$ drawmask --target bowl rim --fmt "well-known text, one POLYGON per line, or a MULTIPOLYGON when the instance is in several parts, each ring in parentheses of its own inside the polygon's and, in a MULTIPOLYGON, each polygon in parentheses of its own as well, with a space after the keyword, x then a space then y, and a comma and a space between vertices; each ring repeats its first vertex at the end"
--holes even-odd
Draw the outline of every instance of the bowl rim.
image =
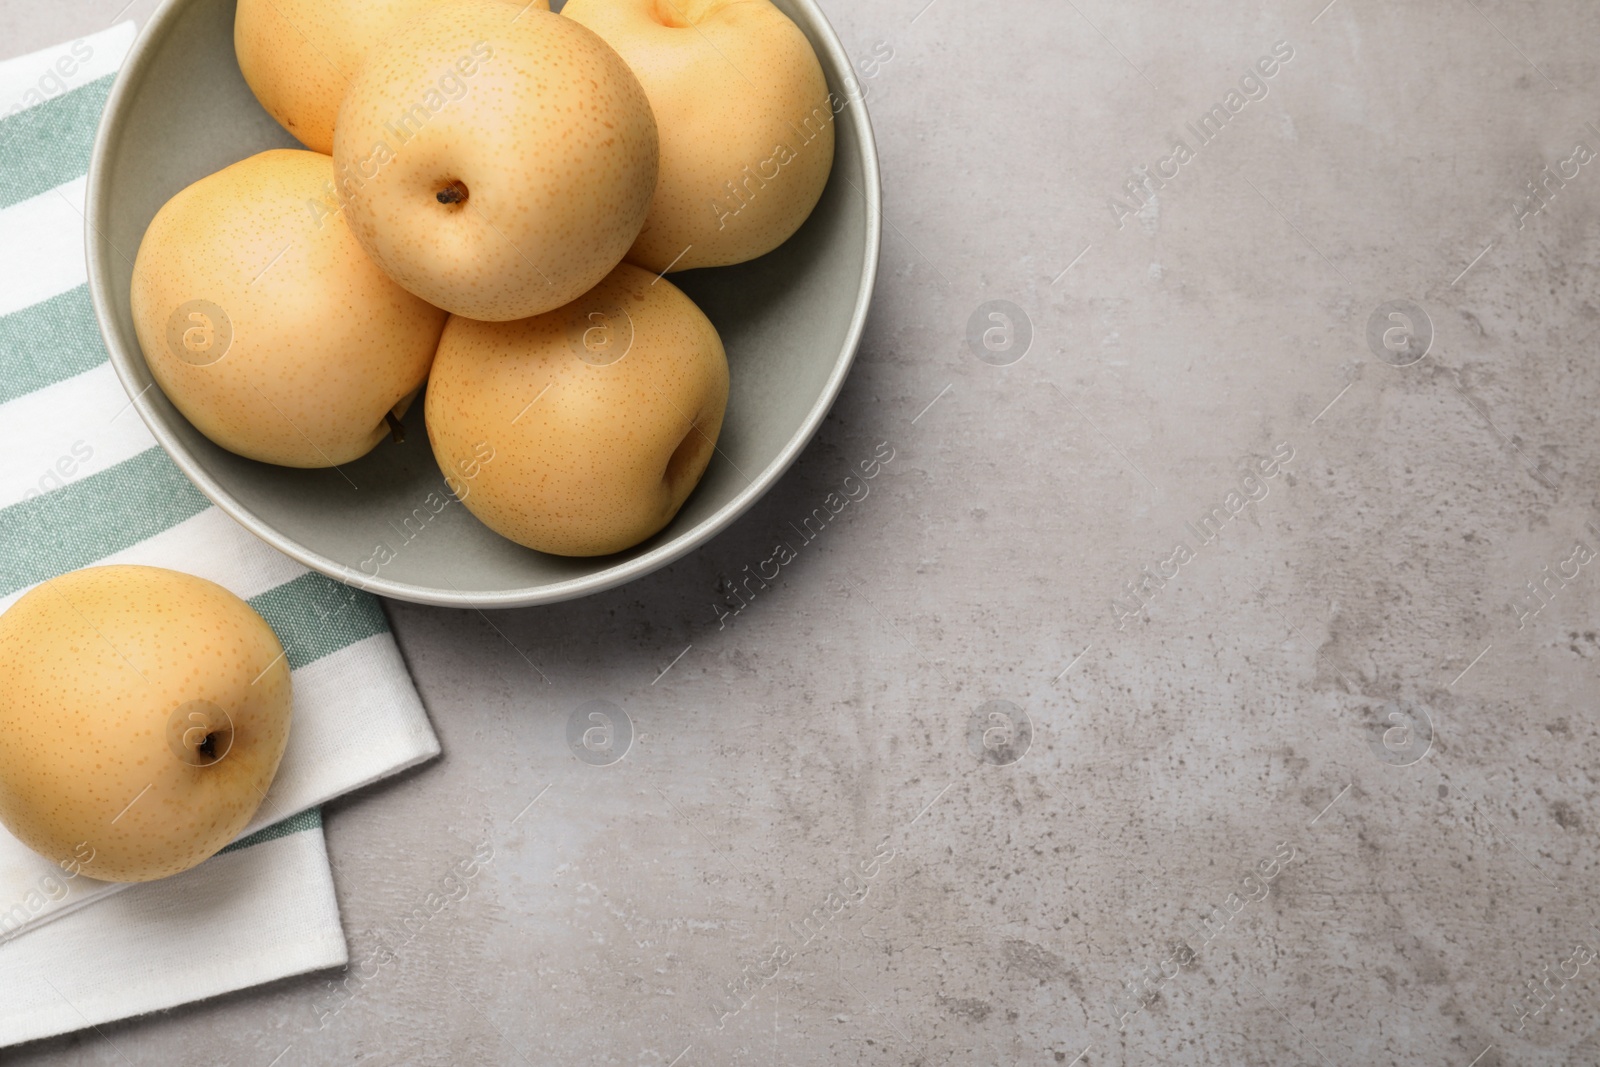
MULTIPOLYGON (((164 0, 131 47, 115 79, 96 131, 87 178, 84 235, 89 291, 99 331, 121 384, 150 432, 179 469, 212 503, 262 541, 314 571, 369 592, 409 602, 454 608, 509 608, 554 603, 613 589, 676 561, 725 530, 775 484, 810 443, 834 403, 853 364, 867 320, 878 271, 882 229, 881 174, 870 116, 860 95, 846 95, 847 105, 856 108, 855 139, 862 162, 867 218, 861 279, 844 342, 820 393, 793 436, 777 455, 734 497, 697 525, 640 555, 583 576, 542 585, 499 590, 449 591, 368 575, 302 545, 255 514, 206 471, 159 416, 147 393, 155 384, 138 351, 131 352, 121 343, 110 295, 110 255, 121 253, 100 237, 111 197, 106 157, 155 48, 168 27, 193 0, 164 0)), ((826 65, 854 79, 853 66, 833 27, 815 0, 789 0, 811 20, 826 65)))

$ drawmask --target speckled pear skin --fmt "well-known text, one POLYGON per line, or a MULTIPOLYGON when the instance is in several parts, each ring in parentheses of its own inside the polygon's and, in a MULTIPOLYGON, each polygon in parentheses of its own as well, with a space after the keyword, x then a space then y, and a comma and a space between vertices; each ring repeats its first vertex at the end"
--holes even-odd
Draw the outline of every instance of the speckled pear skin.
POLYGON ((660 175, 647 220, 626 259, 656 272, 735 264, 762 256, 787 240, 811 214, 827 182, 834 158, 834 103, 816 55, 801 30, 768 0, 569 0, 561 14, 593 29, 623 56, 643 86, 660 128, 660 175))
MULTIPOLYGON (((373 47, 388 39, 397 29, 443 0, 238 0, 234 28, 234 45, 240 69, 262 107, 305 146, 324 155, 332 152, 335 119, 345 91, 373 47)), ((533 7, 548 11, 548 0, 533 0, 533 7)), ((527 0, 505 0, 521 10, 527 0)))
POLYGON ((24 595, 0 619, 0 821, 27 846, 71 871, 107 881, 138 882, 170 876, 198 864, 234 839, 254 815, 278 768, 288 738, 292 705, 290 669, 274 631, 248 604, 211 581, 145 565, 85 568, 53 579, 24 595), (234 727, 225 755, 207 767, 180 760, 168 743, 169 723, 176 708, 198 699, 224 708, 234 727))
POLYGON ((596 556, 622 551, 655 534, 670 521, 703 475, 721 428, 729 391, 729 370, 722 342, 710 321, 680 289, 631 264, 621 264, 591 292, 568 306, 537 317, 497 324, 452 316, 444 331, 426 399, 426 423, 437 461, 465 506, 491 529, 529 548, 567 556, 596 556))
POLYGON ((532 9, 520 13, 497 0, 449 0, 403 27, 370 56, 342 102, 333 155, 353 232, 370 254, 401 286, 451 313, 494 322, 522 318, 563 306, 595 285, 622 259, 642 227, 656 181, 658 157, 657 127, 642 88, 619 56, 593 32, 559 15, 532 9))
POLYGON ((138 339, 152 374, 173 404, 209 439, 232 452, 266 462, 303 469, 347 463, 367 453, 390 432, 384 415, 415 393, 425 380, 446 314, 395 285, 370 259, 355 240, 333 194, 331 157, 303 150, 277 149, 252 156, 184 188, 159 210, 142 239, 132 274, 131 305, 138 339), (226 316, 232 336, 220 360, 180 359, 184 336, 219 345, 216 308, 226 316), (173 335, 173 312, 203 299, 195 325, 173 335))

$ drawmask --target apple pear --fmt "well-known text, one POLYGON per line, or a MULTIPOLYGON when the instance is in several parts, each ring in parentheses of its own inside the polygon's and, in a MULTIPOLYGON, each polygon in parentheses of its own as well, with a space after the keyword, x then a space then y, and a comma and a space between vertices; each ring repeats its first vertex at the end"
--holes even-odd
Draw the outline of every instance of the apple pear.
POLYGON ((622 55, 644 87, 660 131, 660 174, 646 222, 626 259, 656 272, 734 264, 762 256, 788 239, 810 215, 827 183, 834 155, 834 117, 843 102, 830 95, 818 58, 802 31, 769 0, 569 0, 561 14, 594 30, 622 55))
POLYGON ((213 582, 162 568, 124 565, 86 568, 48 581, 25 594, 0 619, 0 822, 30 849, 90 878, 122 882, 146 881, 179 873, 212 855, 242 833, 263 800, 285 750, 292 714, 290 670, 274 630, 245 602, 213 582))
MULTIPOLYGON (((246 81, 266 111, 309 149, 328 155, 332 152, 335 120, 344 92, 374 46, 442 0, 238 0, 233 31, 236 55, 246 81)), ((548 0, 533 0, 533 7, 548 11, 548 0)), ((523 8, 525 0, 505 0, 523 8)))
POLYGON ((214 443, 249 458, 294 467, 328 467, 354 460, 374 448, 425 380, 446 314, 396 285, 362 252, 334 195, 332 158, 304 150, 272 150, 253 156, 189 185, 160 209, 142 238, 130 286, 135 329, 151 373, 176 407, 214 443))
POLYGON ((656 124, 642 88, 620 57, 599 37, 574 21, 540 10, 520 11, 496 0, 447 0, 402 27, 372 53, 343 98, 333 143, 338 185, 354 234, 376 262, 407 290, 457 315, 496 321, 524 318, 563 306, 594 286, 619 262, 641 230, 656 182, 658 151, 656 124))
POLYGON ((597 556, 621 551, 655 534, 673 518, 705 471, 721 428, 729 390, 729 371, 723 345, 711 322, 680 289, 637 267, 623 263, 581 299, 544 315, 508 322, 487 322, 452 316, 446 326, 426 396, 426 422, 436 458, 463 504, 491 529, 529 548, 567 556, 597 556))

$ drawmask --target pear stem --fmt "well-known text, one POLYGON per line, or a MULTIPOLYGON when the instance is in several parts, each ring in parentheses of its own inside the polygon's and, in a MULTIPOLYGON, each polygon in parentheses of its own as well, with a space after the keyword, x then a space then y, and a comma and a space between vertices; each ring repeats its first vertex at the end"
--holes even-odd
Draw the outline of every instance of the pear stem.
POLYGON ((397 444, 403 444, 405 440, 405 428, 403 422, 390 410, 383 416, 390 429, 393 441, 397 444))

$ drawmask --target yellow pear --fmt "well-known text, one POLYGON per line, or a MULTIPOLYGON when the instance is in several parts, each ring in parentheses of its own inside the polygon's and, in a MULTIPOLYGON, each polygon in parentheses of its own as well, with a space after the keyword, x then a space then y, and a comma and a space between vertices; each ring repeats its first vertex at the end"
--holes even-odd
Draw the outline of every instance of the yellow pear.
MULTIPOLYGON (((238 0, 233 38, 239 65, 247 83, 267 112, 306 146, 325 155, 332 152, 335 120, 342 97, 373 46, 442 0, 238 0)), ((532 0, 531 7, 548 11, 548 0, 532 0)), ((523 0, 506 0, 520 9, 529 5, 523 0)))
POLYGON ((353 231, 372 257, 407 290, 455 314, 486 320, 511 320, 561 307, 595 285, 621 260, 643 224, 657 176, 657 127, 638 81, 606 42, 573 21, 539 10, 521 11, 496 0, 449 0, 402 27, 373 52, 345 95, 336 127, 334 159, 353 231))
POLYGON ((446 314, 397 286, 361 251, 333 194, 331 157, 303 150, 272 150, 248 158, 182 189, 158 212, 144 235, 135 263, 131 289, 133 320, 149 369, 175 406, 216 444, 250 458, 295 467, 330 467, 362 457, 389 431, 386 419, 403 408, 425 380, 446 314))
POLYGON ((788 239, 810 215, 827 182, 834 155, 834 117, 845 102, 830 95, 820 64, 803 32, 769 0, 569 0, 561 14, 594 30, 623 56, 643 86, 660 128, 660 175, 645 226, 626 258, 656 272, 739 263, 767 253, 788 239))
POLYGON ((47 858, 93 878, 124 882, 148 881, 187 870, 218 851, 243 831, 265 796, 285 749, 291 720, 291 675, 282 647, 269 625, 245 602, 211 581, 146 565, 85 568, 49 581, 22 596, 0 619, 0 820, 17 839, 47 858))
POLYGON ((444 331, 426 399, 426 423, 436 458, 464 505, 491 529, 527 547, 561 555, 590 556, 619 552, 655 534, 673 518, 706 469, 722 424, 729 388, 727 360, 715 327, 681 290, 639 268, 623 263, 581 299, 544 315, 511 322, 486 322, 452 316, 444 331))

